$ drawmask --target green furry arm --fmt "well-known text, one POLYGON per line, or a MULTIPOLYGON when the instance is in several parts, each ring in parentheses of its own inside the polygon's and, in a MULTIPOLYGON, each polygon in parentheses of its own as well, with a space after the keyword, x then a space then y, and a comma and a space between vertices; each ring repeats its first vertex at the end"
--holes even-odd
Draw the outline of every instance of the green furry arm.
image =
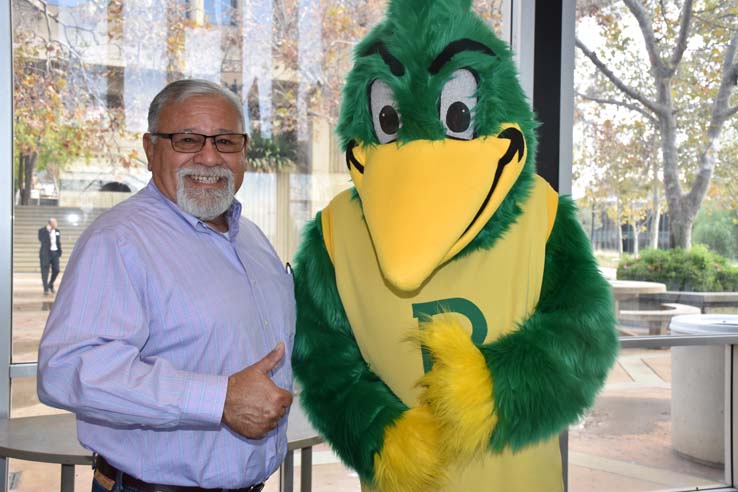
POLYGON ((514 450, 560 432, 579 417, 592 403, 615 359, 618 345, 611 288, 599 272, 587 238, 575 218, 575 206, 569 198, 560 198, 555 224, 547 244, 542 291, 535 313, 517 330, 481 348, 493 377, 495 403, 498 422, 491 439, 491 448, 501 450, 508 445, 514 450))
POLYGON ((355 469, 364 481, 373 483, 374 455, 382 449, 385 429, 408 409, 376 375, 369 370, 354 338, 337 290, 334 268, 325 248, 318 214, 315 220, 307 225, 301 247, 297 254, 294 272, 297 307, 297 325, 292 361, 294 372, 302 387, 301 400, 313 425, 327 440, 345 463, 355 469))

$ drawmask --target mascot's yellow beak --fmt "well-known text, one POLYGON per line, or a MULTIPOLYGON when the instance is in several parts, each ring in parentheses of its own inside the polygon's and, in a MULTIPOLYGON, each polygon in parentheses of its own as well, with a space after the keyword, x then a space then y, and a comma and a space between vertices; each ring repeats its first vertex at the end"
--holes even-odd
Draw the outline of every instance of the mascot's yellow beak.
POLYGON ((521 130, 516 124, 505 124, 498 135, 483 137, 473 140, 413 141, 406 144, 391 143, 382 145, 350 145, 346 153, 352 178, 362 201, 363 211, 382 271, 387 281, 401 291, 413 291, 420 287, 436 268, 457 254, 475 237, 492 216, 519 176, 527 156, 527 147, 521 130))

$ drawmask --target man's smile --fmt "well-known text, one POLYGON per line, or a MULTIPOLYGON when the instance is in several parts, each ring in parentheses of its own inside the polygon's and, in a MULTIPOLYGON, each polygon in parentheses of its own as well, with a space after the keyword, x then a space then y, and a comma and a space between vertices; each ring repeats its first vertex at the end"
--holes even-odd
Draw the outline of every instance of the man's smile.
POLYGON ((193 175, 189 175, 186 177, 197 183, 201 184, 212 185, 217 183, 223 178, 220 176, 215 176, 193 175))

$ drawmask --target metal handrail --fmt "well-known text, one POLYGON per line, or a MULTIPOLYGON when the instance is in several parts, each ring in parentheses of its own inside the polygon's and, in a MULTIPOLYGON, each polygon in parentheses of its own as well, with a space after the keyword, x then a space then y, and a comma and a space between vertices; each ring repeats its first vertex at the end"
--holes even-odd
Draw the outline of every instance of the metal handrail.
POLYGON ((718 334, 714 335, 678 335, 656 336, 623 336, 619 337, 621 348, 657 348, 681 346, 720 345, 738 345, 738 335, 731 335, 718 334))

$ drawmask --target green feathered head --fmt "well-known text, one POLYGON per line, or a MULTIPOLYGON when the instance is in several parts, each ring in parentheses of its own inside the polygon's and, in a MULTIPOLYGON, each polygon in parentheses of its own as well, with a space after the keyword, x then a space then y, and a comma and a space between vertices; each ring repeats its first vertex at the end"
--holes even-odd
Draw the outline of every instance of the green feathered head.
POLYGON ((518 81, 509 47, 471 10, 471 0, 391 0, 384 21, 372 30, 355 48, 355 62, 345 85, 338 130, 382 271, 389 282, 401 290, 413 290, 420 286, 436 267, 462 253, 491 243, 514 220, 517 203, 525 198, 534 169, 536 121, 518 81))

